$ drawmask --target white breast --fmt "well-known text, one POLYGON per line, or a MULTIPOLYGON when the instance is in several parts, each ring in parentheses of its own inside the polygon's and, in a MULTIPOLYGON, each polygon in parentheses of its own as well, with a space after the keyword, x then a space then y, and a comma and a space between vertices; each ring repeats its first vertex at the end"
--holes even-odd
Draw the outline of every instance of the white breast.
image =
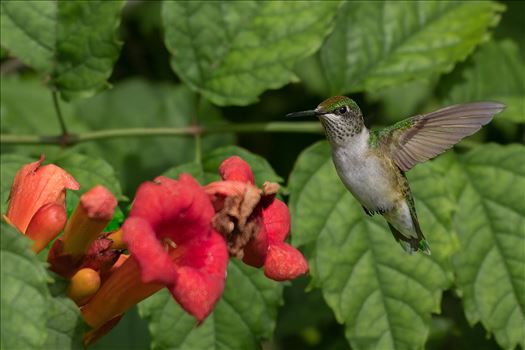
POLYGON ((351 193, 367 208, 371 210, 385 210, 391 208, 394 204, 395 197, 394 186, 391 177, 386 175, 384 164, 378 157, 368 151, 369 131, 364 127, 361 133, 351 138, 344 146, 334 147, 332 150, 334 163, 338 174, 344 184, 351 193))

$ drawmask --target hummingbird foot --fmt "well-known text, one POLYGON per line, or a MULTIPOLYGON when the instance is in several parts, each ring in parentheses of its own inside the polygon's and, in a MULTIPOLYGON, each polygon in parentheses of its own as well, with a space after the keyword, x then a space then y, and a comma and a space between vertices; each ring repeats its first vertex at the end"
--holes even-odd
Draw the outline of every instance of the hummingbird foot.
POLYGON ((365 212, 368 216, 372 216, 376 214, 381 214, 381 215, 385 213, 386 211, 386 210, 379 208, 376 210, 370 210, 364 206, 362 206, 365 212))

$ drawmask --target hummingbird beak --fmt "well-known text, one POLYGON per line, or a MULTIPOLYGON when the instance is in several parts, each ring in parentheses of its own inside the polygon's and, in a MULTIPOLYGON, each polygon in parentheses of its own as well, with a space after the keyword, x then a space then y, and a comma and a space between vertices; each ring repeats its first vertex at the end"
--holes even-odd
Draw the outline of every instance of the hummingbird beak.
POLYGON ((309 117, 317 117, 323 114, 315 110, 306 110, 308 111, 303 111, 290 113, 285 116, 286 118, 290 118, 309 117))

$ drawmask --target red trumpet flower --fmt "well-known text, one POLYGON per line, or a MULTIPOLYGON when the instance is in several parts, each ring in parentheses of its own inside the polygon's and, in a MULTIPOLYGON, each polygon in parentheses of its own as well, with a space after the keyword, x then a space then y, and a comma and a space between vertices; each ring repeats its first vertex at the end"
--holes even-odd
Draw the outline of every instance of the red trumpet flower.
POLYGON ((290 227, 290 214, 286 205, 274 197, 279 187, 274 183, 264 183, 262 191, 254 185, 254 176, 248 164, 239 157, 234 156, 227 159, 222 163, 219 169, 223 181, 212 182, 204 188, 210 197, 211 197, 217 212, 214 223, 218 230, 225 235, 229 246, 230 254, 242 258, 246 264, 256 267, 264 267, 265 276, 278 281, 293 279, 308 271, 308 265, 302 254, 295 248, 284 242, 288 235, 290 227))
POLYGON ((94 328, 100 327, 120 315, 136 303, 166 286, 179 304, 199 321, 203 321, 212 310, 223 291, 228 257, 225 241, 213 228, 211 224, 214 213, 213 207, 208 197, 201 187, 190 175, 182 174, 178 181, 159 176, 154 182, 143 183, 138 190, 129 216, 123 226, 124 238, 131 256, 109 276, 95 296, 83 308, 84 319, 94 328))

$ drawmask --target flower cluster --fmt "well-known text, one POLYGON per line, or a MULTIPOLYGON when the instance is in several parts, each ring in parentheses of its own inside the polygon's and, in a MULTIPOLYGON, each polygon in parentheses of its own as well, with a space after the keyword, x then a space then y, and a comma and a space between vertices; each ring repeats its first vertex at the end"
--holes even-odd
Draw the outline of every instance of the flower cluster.
POLYGON ((63 235, 54 241, 48 253, 48 261, 52 270, 70 281, 67 293, 79 306, 85 321, 93 329, 85 335, 84 343, 90 343, 110 330, 130 307, 165 287, 181 307, 201 322, 210 314, 223 292, 229 258, 235 257, 254 267, 263 267, 266 277, 279 281, 289 280, 307 272, 308 266, 302 254, 290 245, 284 242, 290 229, 290 215, 286 204, 275 197, 279 187, 276 183, 264 183, 261 189, 255 185, 254 176, 248 164, 239 157, 230 157, 223 162, 219 169, 222 180, 202 186, 190 175, 184 173, 176 180, 162 176, 142 184, 138 189, 128 216, 119 230, 105 234, 104 229, 113 216, 117 201, 111 192, 102 186, 96 186, 82 195, 76 208, 68 219, 65 204, 66 189, 78 190, 80 186, 70 174, 55 165, 41 166, 43 158, 25 166, 15 175, 5 220, 33 241, 33 250, 37 253, 41 251, 63 231, 63 235))

